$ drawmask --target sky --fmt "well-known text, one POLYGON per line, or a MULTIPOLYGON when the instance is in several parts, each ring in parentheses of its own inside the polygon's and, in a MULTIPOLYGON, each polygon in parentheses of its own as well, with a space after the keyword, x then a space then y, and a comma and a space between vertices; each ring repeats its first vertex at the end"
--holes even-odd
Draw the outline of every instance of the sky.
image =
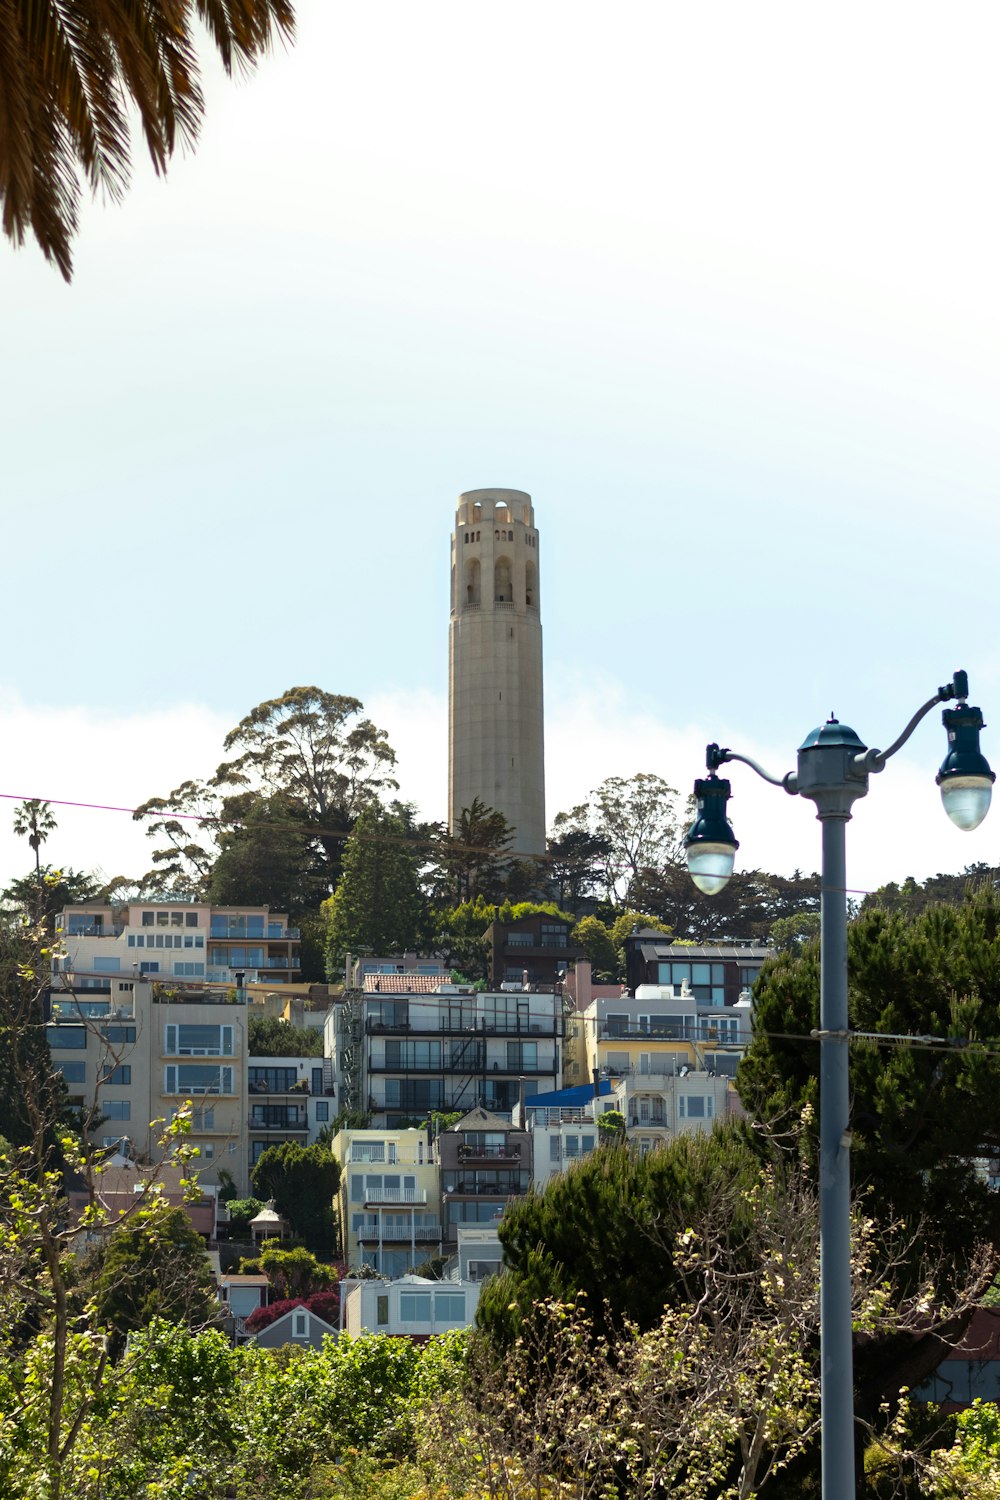
MULTIPOLYGON (((122 204, 86 206, 69 287, 30 245, 0 244, 0 487, 7 647, 0 672, 0 795, 128 808, 218 764, 224 735, 254 704, 302 682, 358 697, 397 749, 401 790, 429 818, 446 814, 448 545, 460 491, 499 485, 531 492, 541 539, 548 815, 579 802, 604 777, 652 770, 687 793, 712 739, 787 771, 804 736, 832 712, 882 746, 959 666, 988 722, 1000 722, 1000 664, 996 644, 1000 209, 994 188, 1000 15, 993 6, 721 4, 510 2, 498 9, 440 0, 366 7, 298 0, 298 37, 245 80, 226 81, 206 54, 207 113, 199 145, 158 180, 137 149, 133 186, 122 204)), ((857 806, 848 842, 848 879, 854 889, 1000 859, 1000 821, 963 836, 946 822, 933 781, 945 740, 935 712, 857 806)), ((743 867, 812 870, 820 856, 810 808, 735 767, 731 810, 743 867)), ((45 854, 58 865, 136 875, 148 867, 148 844, 127 813, 63 807, 45 854)), ((0 881, 27 870, 31 855, 0 806, 0 881)), ((1000 745, 988 726, 982 748, 997 765, 1000 745)))

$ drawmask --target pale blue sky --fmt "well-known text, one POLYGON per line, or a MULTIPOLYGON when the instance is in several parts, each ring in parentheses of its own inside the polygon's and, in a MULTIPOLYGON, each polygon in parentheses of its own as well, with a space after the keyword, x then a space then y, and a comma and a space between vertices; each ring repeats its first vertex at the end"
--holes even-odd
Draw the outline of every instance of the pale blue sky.
MULTIPOLYGON (((391 728, 406 790, 430 817, 444 814, 448 538, 458 491, 495 484, 531 491, 541 532, 551 814, 606 775, 656 769, 688 789, 709 736, 791 766, 798 741, 833 708, 869 741, 885 743, 955 666, 966 666, 988 721, 1000 721, 1000 662, 996 648, 998 339, 995 68, 1000 26, 994 7, 778 5, 508 3, 501 11, 436 0, 365 7, 299 0, 299 43, 238 87, 213 79, 202 145, 160 184, 142 162, 123 206, 86 211, 71 288, 33 250, 0 246, 0 318, 8 643, 0 684, 11 792, 132 803, 216 762, 221 732, 257 701, 300 681, 359 696, 391 728)), ((903 789, 930 779, 943 751, 937 726, 875 788, 853 847, 859 883, 999 858, 993 830, 955 842, 931 793, 917 806, 903 789)), ((816 863, 815 833, 738 782, 754 831, 746 862, 781 868, 816 863)), ((104 818, 66 826, 62 862, 140 867, 104 818)), ((28 864, 7 839, 0 809, 0 866, 28 864)))

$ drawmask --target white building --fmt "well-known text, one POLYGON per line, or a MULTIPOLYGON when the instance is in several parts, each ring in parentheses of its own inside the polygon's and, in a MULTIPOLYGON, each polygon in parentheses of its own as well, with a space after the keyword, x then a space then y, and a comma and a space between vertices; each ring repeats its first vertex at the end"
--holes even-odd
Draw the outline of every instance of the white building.
POLYGON ((474 1319, 481 1287, 481 1282, 449 1281, 434 1281, 415 1275, 406 1275, 394 1281, 344 1279, 341 1289, 341 1328, 353 1338, 367 1332, 402 1337, 426 1337, 468 1327, 474 1319))

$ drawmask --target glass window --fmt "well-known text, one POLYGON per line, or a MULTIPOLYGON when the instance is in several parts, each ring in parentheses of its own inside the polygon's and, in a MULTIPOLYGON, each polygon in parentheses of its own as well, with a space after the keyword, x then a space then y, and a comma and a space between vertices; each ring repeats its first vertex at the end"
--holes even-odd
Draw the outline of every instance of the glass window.
POLYGON ((431 1296, 429 1292, 401 1292, 399 1301, 401 1321, 406 1323, 429 1322, 431 1315, 431 1296))
POLYGON ((154 926, 154 913, 151 911, 142 911, 142 926, 154 926))
POLYGON ((145 961, 140 964, 140 974, 148 974, 159 973, 159 963, 155 962, 145 961))
POLYGON ((136 1039, 136 1029, 134 1025, 124 1026, 109 1025, 102 1028, 101 1034, 104 1040, 110 1043, 134 1043, 136 1039))
POLYGON ((693 963, 691 967, 692 971, 691 978, 694 985, 709 985, 711 982, 711 965, 707 963, 693 963))
POLYGON ((101 973, 116 973, 120 972, 120 959, 117 957, 94 957, 92 961, 94 972, 101 973))
POLYGON ((190 911, 185 913, 185 923, 187 927, 197 927, 198 923, 198 913, 190 911))
POLYGON ((315 1116, 317 1123, 327 1123, 329 1120, 329 1102, 325 1101, 317 1101, 315 1107, 315 1116))
POLYGON ((99 1081, 103 1084, 123 1086, 131 1085, 131 1066, 121 1064, 111 1067, 106 1064, 99 1081))
POLYGON ((554 1134, 550 1138, 550 1163, 557 1163, 561 1160, 560 1143, 560 1139, 558 1135, 554 1134))
POLYGON ((53 1050, 85 1050, 87 1045, 87 1029, 82 1026, 49 1025, 48 1030, 49 1047, 53 1050))
POLYGON ((84 1061, 61 1061, 56 1064, 57 1068, 61 1072, 66 1083, 74 1083, 83 1084, 86 1080, 86 1065, 84 1061))
POLYGON ((233 1068, 229 1067, 190 1064, 186 1065, 168 1065, 165 1070, 165 1093, 170 1094, 196 1095, 203 1094, 233 1094, 233 1068))
POLYGON ((165 927, 169 926, 170 913, 163 911, 159 911, 155 913, 155 921, 157 927, 165 927))
POLYGON ((377 1314, 376 1316, 377 1326, 382 1327, 388 1326, 389 1320, 389 1297, 385 1294, 381 1294, 376 1297, 377 1307, 377 1314))
POLYGON ((234 1030, 232 1026, 193 1024, 168 1024, 165 1028, 165 1050, 168 1055, 189 1056, 234 1056, 234 1030))
POLYGON ((184 915, 181 911, 170 912, 170 918, 171 926, 176 927, 182 927, 184 915))
POLYGON ((466 1300, 464 1292, 434 1292, 434 1311, 435 1321, 446 1322, 464 1323, 466 1316, 466 1300))
POLYGON ((593 1151, 595 1147, 595 1137, 591 1134, 584 1134, 581 1138, 581 1148, 583 1153, 587 1153, 593 1151))
POLYGON ((567 1135, 565 1138, 565 1151, 567 1158, 579 1156, 579 1137, 576 1135, 567 1135))
POLYGON ((130 1119, 130 1101, 126 1099, 103 1099, 100 1105, 101 1113, 109 1120, 126 1121, 130 1119))

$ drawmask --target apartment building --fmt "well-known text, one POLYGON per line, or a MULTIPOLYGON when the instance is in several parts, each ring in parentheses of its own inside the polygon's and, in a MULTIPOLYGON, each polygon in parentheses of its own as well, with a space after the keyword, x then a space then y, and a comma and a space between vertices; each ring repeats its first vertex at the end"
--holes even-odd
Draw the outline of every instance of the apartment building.
POLYGON ((88 902, 67 906, 56 918, 57 957, 53 957, 53 978, 59 975, 74 992, 108 993, 107 986, 153 975, 161 982, 232 987, 264 982, 271 986, 293 981, 299 970, 299 930, 289 926, 286 914, 271 913, 268 907, 216 907, 206 903, 179 899, 169 901, 110 903, 88 902))
POLYGON ((477 1224, 495 1229, 508 1201, 529 1192, 532 1182, 532 1141, 529 1131, 514 1126, 508 1118, 477 1107, 434 1139, 434 1154, 440 1173, 440 1188, 443 1217, 443 1251, 448 1255, 457 1254, 460 1229, 477 1224))
POLYGON ((194 1108, 188 1144, 197 1146, 199 1172, 206 1183, 219 1183, 218 1168, 225 1166, 245 1194, 247 1190, 247 1099, 246 1004, 226 991, 187 993, 178 988, 167 989, 148 976, 124 980, 110 975, 104 992, 93 987, 69 990, 61 973, 53 978, 47 1036, 53 1062, 65 1078, 70 1100, 94 1121, 90 1138, 108 1147, 126 1140, 141 1160, 159 1162, 165 1153, 159 1142, 163 1127, 186 1102, 194 1108))
POLYGON ((248 1100, 249 1164, 251 1170, 265 1149, 289 1141, 305 1146, 314 1144, 323 1128, 331 1123, 336 1114, 335 1091, 331 1065, 321 1057, 251 1056, 248 1060, 247 1092, 248 1100))
POLYGON ((438 1170, 426 1129, 418 1128, 340 1130, 332 1143, 333 1154, 342 1166, 337 1208, 342 1254, 349 1267, 369 1266, 384 1276, 397 1277, 442 1253, 442 1229, 438 1170))
POLYGON ((639 1077, 652 1074, 676 1074, 681 1067, 732 1077, 751 1038, 752 995, 744 989, 731 1004, 721 998, 724 986, 718 985, 718 1000, 698 993, 684 978, 677 984, 640 984, 633 995, 626 992, 616 997, 598 996, 571 1018, 567 1043, 566 1084, 583 1083, 595 1076, 639 1077))
POLYGON ((562 1000, 558 986, 504 985, 500 990, 477 993, 470 987, 438 982, 434 975, 366 975, 361 991, 355 991, 336 1009, 335 1038, 337 1099, 344 1108, 367 1112, 378 1126, 395 1127, 423 1119, 429 1111, 464 1111, 478 1106, 509 1119, 524 1082, 534 1091, 556 1087, 561 1078, 562 1000))

